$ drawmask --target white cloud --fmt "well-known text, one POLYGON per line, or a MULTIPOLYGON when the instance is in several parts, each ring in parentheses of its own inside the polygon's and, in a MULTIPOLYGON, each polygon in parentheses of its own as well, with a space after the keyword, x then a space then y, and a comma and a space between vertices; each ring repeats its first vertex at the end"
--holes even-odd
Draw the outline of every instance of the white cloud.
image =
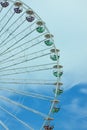
POLYGON ((80 89, 80 92, 84 94, 87 94, 87 88, 84 88, 80 89))
POLYGON ((67 105, 66 104, 63 108, 68 111, 75 114, 76 116, 76 118, 84 118, 87 114, 87 105, 85 106, 83 106, 79 105, 80 99, 76 98, 77 99, 73 99, 71 103, 72 104, 67 105))
POLYGON ((86 123, 87 117, 87 105, 85 106, 83 106, 79 105, 79 102, 82 102, 78 99, 80 98, 77 98, 73 99, 71 103, 67 105, 64 105, 63 108, 65 111, 67 115, 66 119, 63 123, 62 121, 63 128, 66 128, 68 130, 78 129, 82 130, 83 128, 83 130, 87 129, 87 121, 86 123))

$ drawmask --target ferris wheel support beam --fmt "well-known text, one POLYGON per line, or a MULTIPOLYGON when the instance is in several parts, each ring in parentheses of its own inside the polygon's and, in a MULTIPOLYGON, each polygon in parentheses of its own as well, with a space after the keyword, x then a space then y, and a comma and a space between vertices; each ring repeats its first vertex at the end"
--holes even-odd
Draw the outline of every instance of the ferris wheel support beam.
POLYGON ((0 120, 0 124, 5 130, 9 130, 9 128, 7 128, 7 126, 1 121, 0 120))
MULTIPOLYGON (((7 113, 8 114, 19 122, 24 126, 30 129, 30 130, 34 130, 30 125, 21 120, 17 117, 11 113, 1 106, 0 105, 0 109, 7 113)), ((8 129, 7 129, 5 130, 10 130, 8 129)), ((4 126, 4 128, 5 128, 5 127, 4 126)))

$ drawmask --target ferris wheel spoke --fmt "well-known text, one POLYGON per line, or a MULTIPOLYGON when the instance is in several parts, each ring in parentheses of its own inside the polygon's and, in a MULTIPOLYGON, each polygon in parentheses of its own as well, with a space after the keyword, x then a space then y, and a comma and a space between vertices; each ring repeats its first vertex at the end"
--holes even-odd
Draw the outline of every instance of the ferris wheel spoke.
POLYGON ((2 87, 0 87, 0 90, 4 90, 10 92, 11 92, 24 96, 31 97, 43 100, 50 101, 54 99, 54 97, 52 97, 48 96, 35 93, 29 92, 19 91, 18 89, 14 89, 2 87))
POLYGON ((45 71, 53 69, 52 67, 50 68, 38 69, 29 71, 25 71, 17 72, 12 73, 0 74, 0 76, 13 75, 21 74, 26 73, 36 72, 41 71, 45 71))
POLYGON ((21 34, 27 30, 31 27, 37 22, 36 21, 27 27, 25 28, 10 39, 8 40, 8 39, 6 39, 6 42, 4 41, 5 43, 1 42, 0 45, 2 47, 9 43, 9 42, 16 38, 17 36, 22 35, 23 36, 23 34, 21 34), (2 45, 2 46, 1 45, 2 45))
MULTIPOLYGON (((14 43, 15 45, 19 43, 21 41, 27 37, 36 30, 34 28, 33 30, 24 36, 20 39, 14 43)), ((11 48, 12 47, 14 46, 12 45, 9 47, 1 53, 0 52, 1 57, 4 53, 7 54, 5 52, 11 48)))
POLYGON ((1 6, 0 10, 0 14, 2 12, 3 8, 1 6))
POLYGON ((10 30, 11 27, 15 25, 18 20, 25 14, 25 13, 26 12, 22 13, 22 15, 17 18, 5 31, 0 35, 0 37, 4 34, 9 30, 10 30))
MULTIPOLYGON (((25 84, 29 84, 33 85, 31 84, 38 85, 36 84, 41 85, 57 85, 56 81, 54 80, 44 80, 40 79, 38 80, 34 79, 36 80, 28 79, 22 79, 24 78, 20 79, 16 78, 17 79, 13 78, 3 78, 5 79, 1 78, 0 77, 0 82, 3 83, 7 82, 11 83, 15 82, 15 85, 17 83, 22 85, 25 84)), ((61 85, 63 84, 61 83, 60 83, 61 85)))
POLYGON ((9 130, 9 128, 1 121, 0 120, 0 124, 5 130, 9 130))
POLYGON ((40 65, 37 64, 33 66, 20 67, 16 68, 6 69, 2 69, 1 68, 0 73, 4 71, 7 72, 5 71, 10 71, 11 73, 11 70, 20 70, 18 71, 22 70, 27 69, 28 72, 28 69, 31 70, 39 68, 40 70, 40 68, 44 68, 44 69, 49 67, 53 67, 52 66, 56 64, 54 63, 50 63, 48 64, 38 64, 40 65))
MULTIPOLYGON (((1 17, 0 24, 3 20, 11 10, 13 8, 13 4, 2 18, 1 17)), ((2 7, 2 9, 3 9, 3 8, 2 7)))
POLYGON ((50 54, 51 53, 45 53, 47 54, 43 54, 39 56, 36 56, 30 59, 24 60, 23 60, 20 62, 15 63, 8 66, 2 67, 1 66, 0 70, 3 69, 4 69, 14 66, 25 63, 25 62, 29 62, 29 61, 38 59, 39 58, 44 57, 50 54))
POLYGON ((53 66, 33 66, 35 67, 29 66, 31 67, 26 67, 27 70, 23 71, 24 68, 17 68, 7 69, 0 71, 0 76, 6 75, 11 75, 23 73, 29 73, 39 71, 52 70, 53 68, 53 66), (5 73, 6 74, 3 73, 4 71, 5 73), (38 68, 37 69, 37 67, 38 67, 38 68), (14 72, 13 73, 13 71, 14 71, 14 72), (9 73, 10 71, 10 74, 9 73), (4 74, 1 74, 2 73, 4 74))
POLYGON ((10 33, 9 34, 6 38, 7 39, 5 39, 1 42, 4 43, 16 30, 17 32, 18 27, 19 29, 25 21, 25 20, 19 25, 10 33))
MULTIPOLYGON (((36 40, 45 34, 42 35, 40 35, 36 37, 34 39, 32 39, 12 49, 10 51, 14 51, 15 49, 19 48, 25 45, 25 44, 27 44, 27 43, 31 43, 32 41, 36 40)), ((43 42, 45 39, 42 40, 38 42, 36 44, 33 44, 33 46, 37 44, 40 42, 40 43, 43 42)), ((30 45, 30 44, 29 44, 30 45)), ((14 45, 13 46, 14 46, 14 45)), ((9 52, 9 51, 8 52, 9 52)))
POLYGON ((2 28, 1 27, 0 34, 4 28, 5 30, 5 28, 14 15, 16 13, 13 13, 10 17, 2 28))
MULTIPOLYGON (((17 82, 5 81, 0 81, 0 83, 5 84, 21 84, 22 85, 26 84, 30 85, 28 84, 41 85, 48 85, 46 86, 50 85, 48 86, 52 85, 56 85, 53 83, 49 83, 51 82, 46 83, 42 82, 43 83, 39 82, 34 83, 30 82, 26 82, 28 83, 23 82, 19 82, 15 81, 17 82)), ((10 80, 10 79, 9 78, 9 80, 10 80)))
MULTIPOLYGON (((4 111, 4 112, 8 114, 19 122, 24 126, 31 130, 34 130, 31 126, 20 119, 10 112, 1 106, 0 105, 0 109, 4 111)), ((10 129, 5 129, 8 130, 10 129)))
MULTIPOLYGON (((51 49, 52 47, 45 49, 39 50, 41 51, 36 51, 32 53, 26 54, 28 55, 24 55, 20 56, 19 53, 20 54, 28 49, 30 49, 32 47, 37 45, 37 43, 33 45, 15 54, 15 52, 13 56, 12 54, 9 58, 8 56, 7 58, 0 61, 0 64, 3 64, 8 62, 12 62, 18 59, 24 58, 28 56, 36 55, 37 54, 41 54, 41 53, 51 49), (19 56, 15 58, 13 58, 13 57, 17 56, 18 54, 19 56), (13 59, 11 59, 12 57, 13 59)), ((43 42, 44 41, 40 41, 38 44, 43 42)))
POLYGON ((24 109, 31 112, 36 114, 42 117, 46 118, 47 116, 47 115, 36 110, 31 108, 19 103, 12 100, 6 97, 2 96, 0 96, 0 100, 1 99, 12 104, 24 109))
MULTIPOLYGON (((12 61, 12 59, 11 58, 15 57, 17 55, 19 55, 19 56, 13 59, 13 62, 16 58, 21 59, 19 58, 24 58, 25 57, 36 53, 37 55, 37 52, 30 54, 23 56, 25 55, 21 56, 19 54, 21 54, 23 52, 28 50, 33 47, 37 45, 37 42, 36 44, 32 45, 31 46, 26 48, 23 50, 22 50, 15 54, 10 56, 10 57, 8 57, 5 59, 9 61, 8 59, 11 59, 10 61, 12 61)), ((38 43, 39 44, 41 43, 45 40, 43 40, 39 42, 38 43)), ((7 62, 3 60, 0 62, 6 63, 5 62, 7 62), (4 62, 3 62, 3 61, 4 61, 4 62)), ((42 52, 43 52, 43 51, 42 50, 42 52)))
MULTIPOLYGON (((9 52, 13 51, 25 45, 25 44, 27 44, 27 43, 32 43, 32 41, 33 41, 39 38, 40 36, 37 37, 33 39, 30 40, 14 48, 12 48, 14 46, 16 45, 17 42, 10 46, 9 48, 6 49, 1 56, 9 53, 9 52), (10 48, 11 50, 9 50, 10 48), (12 49, 11 49, 12 48, 12 49)), ((45 41, 45 39, 42 40, 28 47, 21 51, 22 52, 25 51, 25 49, 27 50, 27 49, 30 49, 31 47, 33 47, 39 44, 39 43, 41 43, 45 41)), ((21 52, 17 53, 18 54, 21 52)), ((29 44, 30 45, 30 44, 29 44)))

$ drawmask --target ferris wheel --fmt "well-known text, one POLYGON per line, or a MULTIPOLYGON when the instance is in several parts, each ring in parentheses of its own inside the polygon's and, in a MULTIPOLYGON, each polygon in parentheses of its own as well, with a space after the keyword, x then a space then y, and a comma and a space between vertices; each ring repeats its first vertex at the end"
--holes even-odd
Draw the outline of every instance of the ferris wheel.
POLYGON ((28 6, 24 3, 20 1, 4 0, 0 0, 0 130, 51 130, 55 129, 54 125, 51 125, 54 123, 52 123, 57 112, 59 112, 60 108, 58 97, 63 91, 62 87, 63 83, 61 83, 61 77, 63 73, 63 66, 59 64, 60 54, 60 50, 56 48, 54 41, 53 36, 49 31, 44 21, 28 6))

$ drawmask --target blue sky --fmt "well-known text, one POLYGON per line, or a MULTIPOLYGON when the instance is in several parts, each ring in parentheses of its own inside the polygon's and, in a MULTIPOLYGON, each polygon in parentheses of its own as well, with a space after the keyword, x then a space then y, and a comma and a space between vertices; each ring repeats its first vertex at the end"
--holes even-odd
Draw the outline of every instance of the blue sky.
POLYGON ((55 44, 61 51, 61 57, 60 61, 61 63, 64 67, 64 73, 62 81, 63 81, 64 85, 65 92, 61 97, 62 107, 63 107, 58 116, 57 114, 56 117, 55 130, 61 129, 62 130, 73 130, 71 129, 78 130, 76 129, 82 130, 86 130, 87 128, 87 111, 86 113, 87 108, 87 104, 86 100, 87 96, 87 64, 86 66, 87 58, 87 1, 85 0, 50 0, 41 0, 37 1, 37 0, 28 1, 24 1, 33 8, 46 23, 46 24, 49 29, 53 34, 55 39, 55 44))
POLYGON ((67 84, 67 79, 69 84, 70 81, 70 85, 73 81, 73 83, 82 82, 86 82, 86 76, 87 71, 86 67, 86 63, 84 63, 84 61, 86 62, 86 57, 87 53, 86 49, 87 43, 87 16, 86 18, 87 11, 86 4, 87 6, 87 1, 85 0, 63 0, 59 1, 57 0, 49 1, 51 0, 45 1, 47 0, 41 1, 36 1, 36 4, 34 0, 33 0, 29 2, 27 0, 28 5, 30 5, 40 16, 46 23, 51 33, 52 32, 54 34, 55 42, 56 46, 61 50, 61 63, 63 64, 64 68, 64 80, 65 82, 65 79, 67 84), (68 78, 65 77, 68 76, 68 78), (42 6, 43 5, 45 6, 42 6), (69 78, 69 81, 68 79, 69 78))
POLYGON ((87 119, 87 105, 86 101, 87 95, 87 84, 79 84, 74 86, 72 86, 74 87, 66 91, 65 92, 62 96, 61 103, 62 101, 62 108, 60 112, 58 117, 59 121, 58 120, 59 124, 58 122, 59 125, 56 125, 57 128, 55 129, 59 129, 63 130, 64 129, 71 130, 75 129, 74 130, 78 129, 81 130, 86 130, 87 128, 87 123, 86 125, 87 119))
MULTIPOLYGON (((55 44, 58 49, 60 49, 60 53, 61 57, 60 58, 60 62, 64 67, 63 69, 64 73, 62 79, 63 84, 64 92, 59 98, 61 102, 60 101, 61 111, 57 114, 55 115, 55 119, 52 124, 56 126, 55 127, 54 130, 59 130, 57 129, 66 130, 78 130, 76 129, 83 130, 87 130, 87 64, 86 66, 87 58, 87 1, 85 0, 35 0, 27 1, 29 0, 23 0, 23 2, 30 6, 45 22, 47 26, 50 31, 54 36, 55 44)), ((28 116, 30 117, 32 114, 25 111, 18 107, 14 107, 14 105, 10 106, 10 109, 8 106, 12 104, 0 102, 6 107, 7 110, 11 110, 13 114, 14 113, 16 108, 16 113, 18 117, 24 120, 28 123, 32 124, 32 121, 36 129, 34 130, 38 130, 39 126, 42 122, 41 118, 36 115, 33 115, 34 118, 30 118, 30 120, 28 120, 28 116)), ((23 102, 23 104, 27 106, 31 104, 31 107, 39 110, 40 111, 47 113, 48 112, 44 110, 48 108, 49 108, 49 104, 46 102, 41 100, 30 99, 30 101, 25 96, 22 100, 20 95, 20 97, 19 97, 12 95, 11 94, 11 99, 12 99, 19 102, 23 102), (32 105, 32 100, 33 100, 33 104, 32 105)), ((10 130, 13 126, 14 130, 22 130, 22 129, 26 130, 28 129, 20 125, 13 118, 9 119, 9 116, 0 110, 2 122, 3 121, 5 120, 5 122, 10 128, 10 130), (10 124, 11 120, 15 123, 10 124), (8 116, 7 120, 4 119, 8 116)), ((46 93, 43 89, 39 88, 40 93, 44 93, 45 94, 49 93, 49 88, 46 93)), ((0 95, 4 94, 7 96, 11 93, 7 93, 7 94, 4 92, 0 95)), ((34 91, 38 92, 37 88, 36 87, 34 91)), ((1 125, 0 128, 2 130, 4 130, 1 125)))

